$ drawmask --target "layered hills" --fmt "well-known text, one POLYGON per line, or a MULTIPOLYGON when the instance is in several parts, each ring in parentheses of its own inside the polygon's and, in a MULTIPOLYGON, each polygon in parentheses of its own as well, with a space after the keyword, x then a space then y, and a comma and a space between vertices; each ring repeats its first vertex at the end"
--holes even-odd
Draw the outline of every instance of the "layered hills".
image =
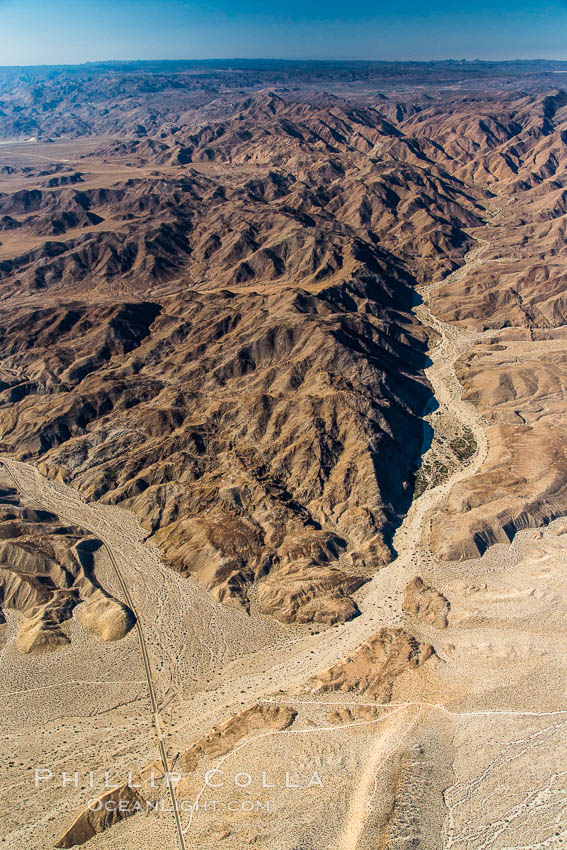
POLYGON ((319 106, 289 104, 272 92, 245 99, 240 110, 192 142, 195 151, 215 138, 223 143, 205 158, 221 162, 220 171, 201 173, 172 153, 166 172, 133 177, 99 189, 83 171, 80 185, 18 190, 0 196, 9 236, 30 248, 1 262, 5 300, 1 334, 5 354, 2 392, 4 449, 79 488, 86 497, 134 509, 172 567, 195 575, 219 599, 271 614, 286 622, 334 622, 352 618, 359 611, 351 596, 392 554, 390 539, 411 500, 411 480, 423 442, 421 415, 430 397, 424 373, 428 335, 411 314, 419 264, 412 262, 410 246, 421 240, 434 263, 449 271, 469 244, 463 228, 479 223, 479 204, 456 180, 440 174, 438 184, 418 166, 373 165, 374 150, 379 139, 397 139, 400 133, 374 110, 328 113, 319 106), (244 139, 241 161, 274 159, 274 168, 224 166, 228 148, 237 159, 236 135, 244 139), (64 228, 65 235, 36 243, 39 232, 64 228))
MULTIPOLYGON (((15 164, 6 171, 0 195, 1 368, 2 449, 79 489, 88 498, 133 509, 171 567, 194 576, 220 600, 275 616, 285 622, 336 622, 354 617, 359 609, 351 595, 393 556, 392 535, 408 508, 427 435, 421 416, 433 404, 424 374, 431 334, 413 315, 417 286, 436 283, 431 305, 439 316, 476 332, 510 327, 552 329, 564 323, 562 255, 565 94, 534 90, 533 79, 524 91, 359 97, 350 101, 338 94, 265 90, 215 95, 184 122, 119 138, 89 136, 89 149, 71 150, 45 168, 15 164)), ((562 469, 562 426, 548 417, 532 426, 516 405, 512 421, 494 425, 486 466, 452 493, 433 545, 446 557, 464 557, 526 524, 556 517, 567 505, 560 478, 548 481, 541 467, 562 469), (521 459, 533 442, 539 461, 524 469, 521 459)), ((471 401, 488 391, 487 365, 476 370, 466 362, 471 401)), ((539 363, 543 410, 547 410, 551 374, 539 363)), ((505 363, 498 385, 520 381, 505 363)), ((151 98, 139 104, 140 123, 151 110, 151 98)))

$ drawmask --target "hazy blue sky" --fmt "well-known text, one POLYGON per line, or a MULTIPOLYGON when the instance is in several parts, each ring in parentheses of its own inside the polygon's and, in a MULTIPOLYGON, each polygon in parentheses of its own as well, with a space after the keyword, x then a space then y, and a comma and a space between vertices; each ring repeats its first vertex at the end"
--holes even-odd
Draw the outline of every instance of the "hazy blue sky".
POLYGON ((540 3, 509 0, 480 0, 466 4, 449 0, 392 0, 385 2, 322 0, 213 0, 203 3, 186 0, 0 0, 0 64, 71 63, 102 59, 266 57, 281 58, 397 59, 460 58, 567 58, 567 0, 544 0, 540 3))

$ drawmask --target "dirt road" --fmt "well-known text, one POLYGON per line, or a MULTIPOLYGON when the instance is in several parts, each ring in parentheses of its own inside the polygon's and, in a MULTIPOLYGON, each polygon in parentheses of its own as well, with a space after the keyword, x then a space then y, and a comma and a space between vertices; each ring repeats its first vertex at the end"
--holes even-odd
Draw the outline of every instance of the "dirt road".
MULTIPOLYGON (((176 825, 179 846, 180 850, 185 850, 186 846, 184 836, 182 831, 174 784, 168 779, 171 773, 163 737, 162 727, 142 622, 132 600, 127 584, 122 574, 118 560, 115 556, 111 545, 98 531, 91 528, 85 523, 81 523, 82 527, 87 531, 97 536, 105 548, 122 590, 123 601, 133 612, 136 618, 136 629, 145 672, 152 713, 152 719, 156 734, 161 762, 167 782, 168 791, 176 825)), ((33 489, 29 491, 24 487, 13 463, 10 459, 2 457, 1 462, 15 486, 27 505, 34 505, 40 509, 47 510, 53 510, 42 499, 37 497, 33 489)), ((58 506, 57 511, 59 517, 64 521, 75 522, 74 518, 66 515, 58 506)))

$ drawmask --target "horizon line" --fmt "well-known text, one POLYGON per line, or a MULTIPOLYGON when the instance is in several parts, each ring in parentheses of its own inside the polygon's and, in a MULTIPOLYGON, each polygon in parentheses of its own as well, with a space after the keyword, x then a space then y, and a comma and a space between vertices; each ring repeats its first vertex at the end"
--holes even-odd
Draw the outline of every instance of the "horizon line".
POLYGON ((34 68, 79 68, 91 65, 107 65, 116 64, 120 65, 135 64, 168 63, 173 64, 186 63, 191 64, 222 62, 255 62, 299 64, 301 63, 346 65, 351 64, 373 64, 377 65, 406 64, 461 64, 465 65, 478 64, 527 64, 531 63, 552 64, 567 64, 567 58, 519 57, 504 59, 454 57, 422 59, 412 58, 381 59, 355 58, 350 59, 326 58, 250 57, 242 56, 234 57, 180 58, 167 58, 123 59, 116 58, 87 60, 73 63, 69 62, 35 63, 31 64, 17 63, 1 64, 0 69, 13 68, 29 69, 34 68))

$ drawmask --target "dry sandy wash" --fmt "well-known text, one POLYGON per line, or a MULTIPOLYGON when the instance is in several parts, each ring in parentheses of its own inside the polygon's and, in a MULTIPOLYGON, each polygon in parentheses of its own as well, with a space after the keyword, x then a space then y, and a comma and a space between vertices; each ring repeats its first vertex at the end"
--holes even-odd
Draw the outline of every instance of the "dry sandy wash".
POLYGON ((559 88, 561 63, 473 63, 202 66, 159 64, 45 72, 0 70, 0 694, 1 700, 0 849, 43 850, 84 846, 89 850, 218 850, 550 850, 567 846, 567 486, 566 355, 567 94, 559 88))

